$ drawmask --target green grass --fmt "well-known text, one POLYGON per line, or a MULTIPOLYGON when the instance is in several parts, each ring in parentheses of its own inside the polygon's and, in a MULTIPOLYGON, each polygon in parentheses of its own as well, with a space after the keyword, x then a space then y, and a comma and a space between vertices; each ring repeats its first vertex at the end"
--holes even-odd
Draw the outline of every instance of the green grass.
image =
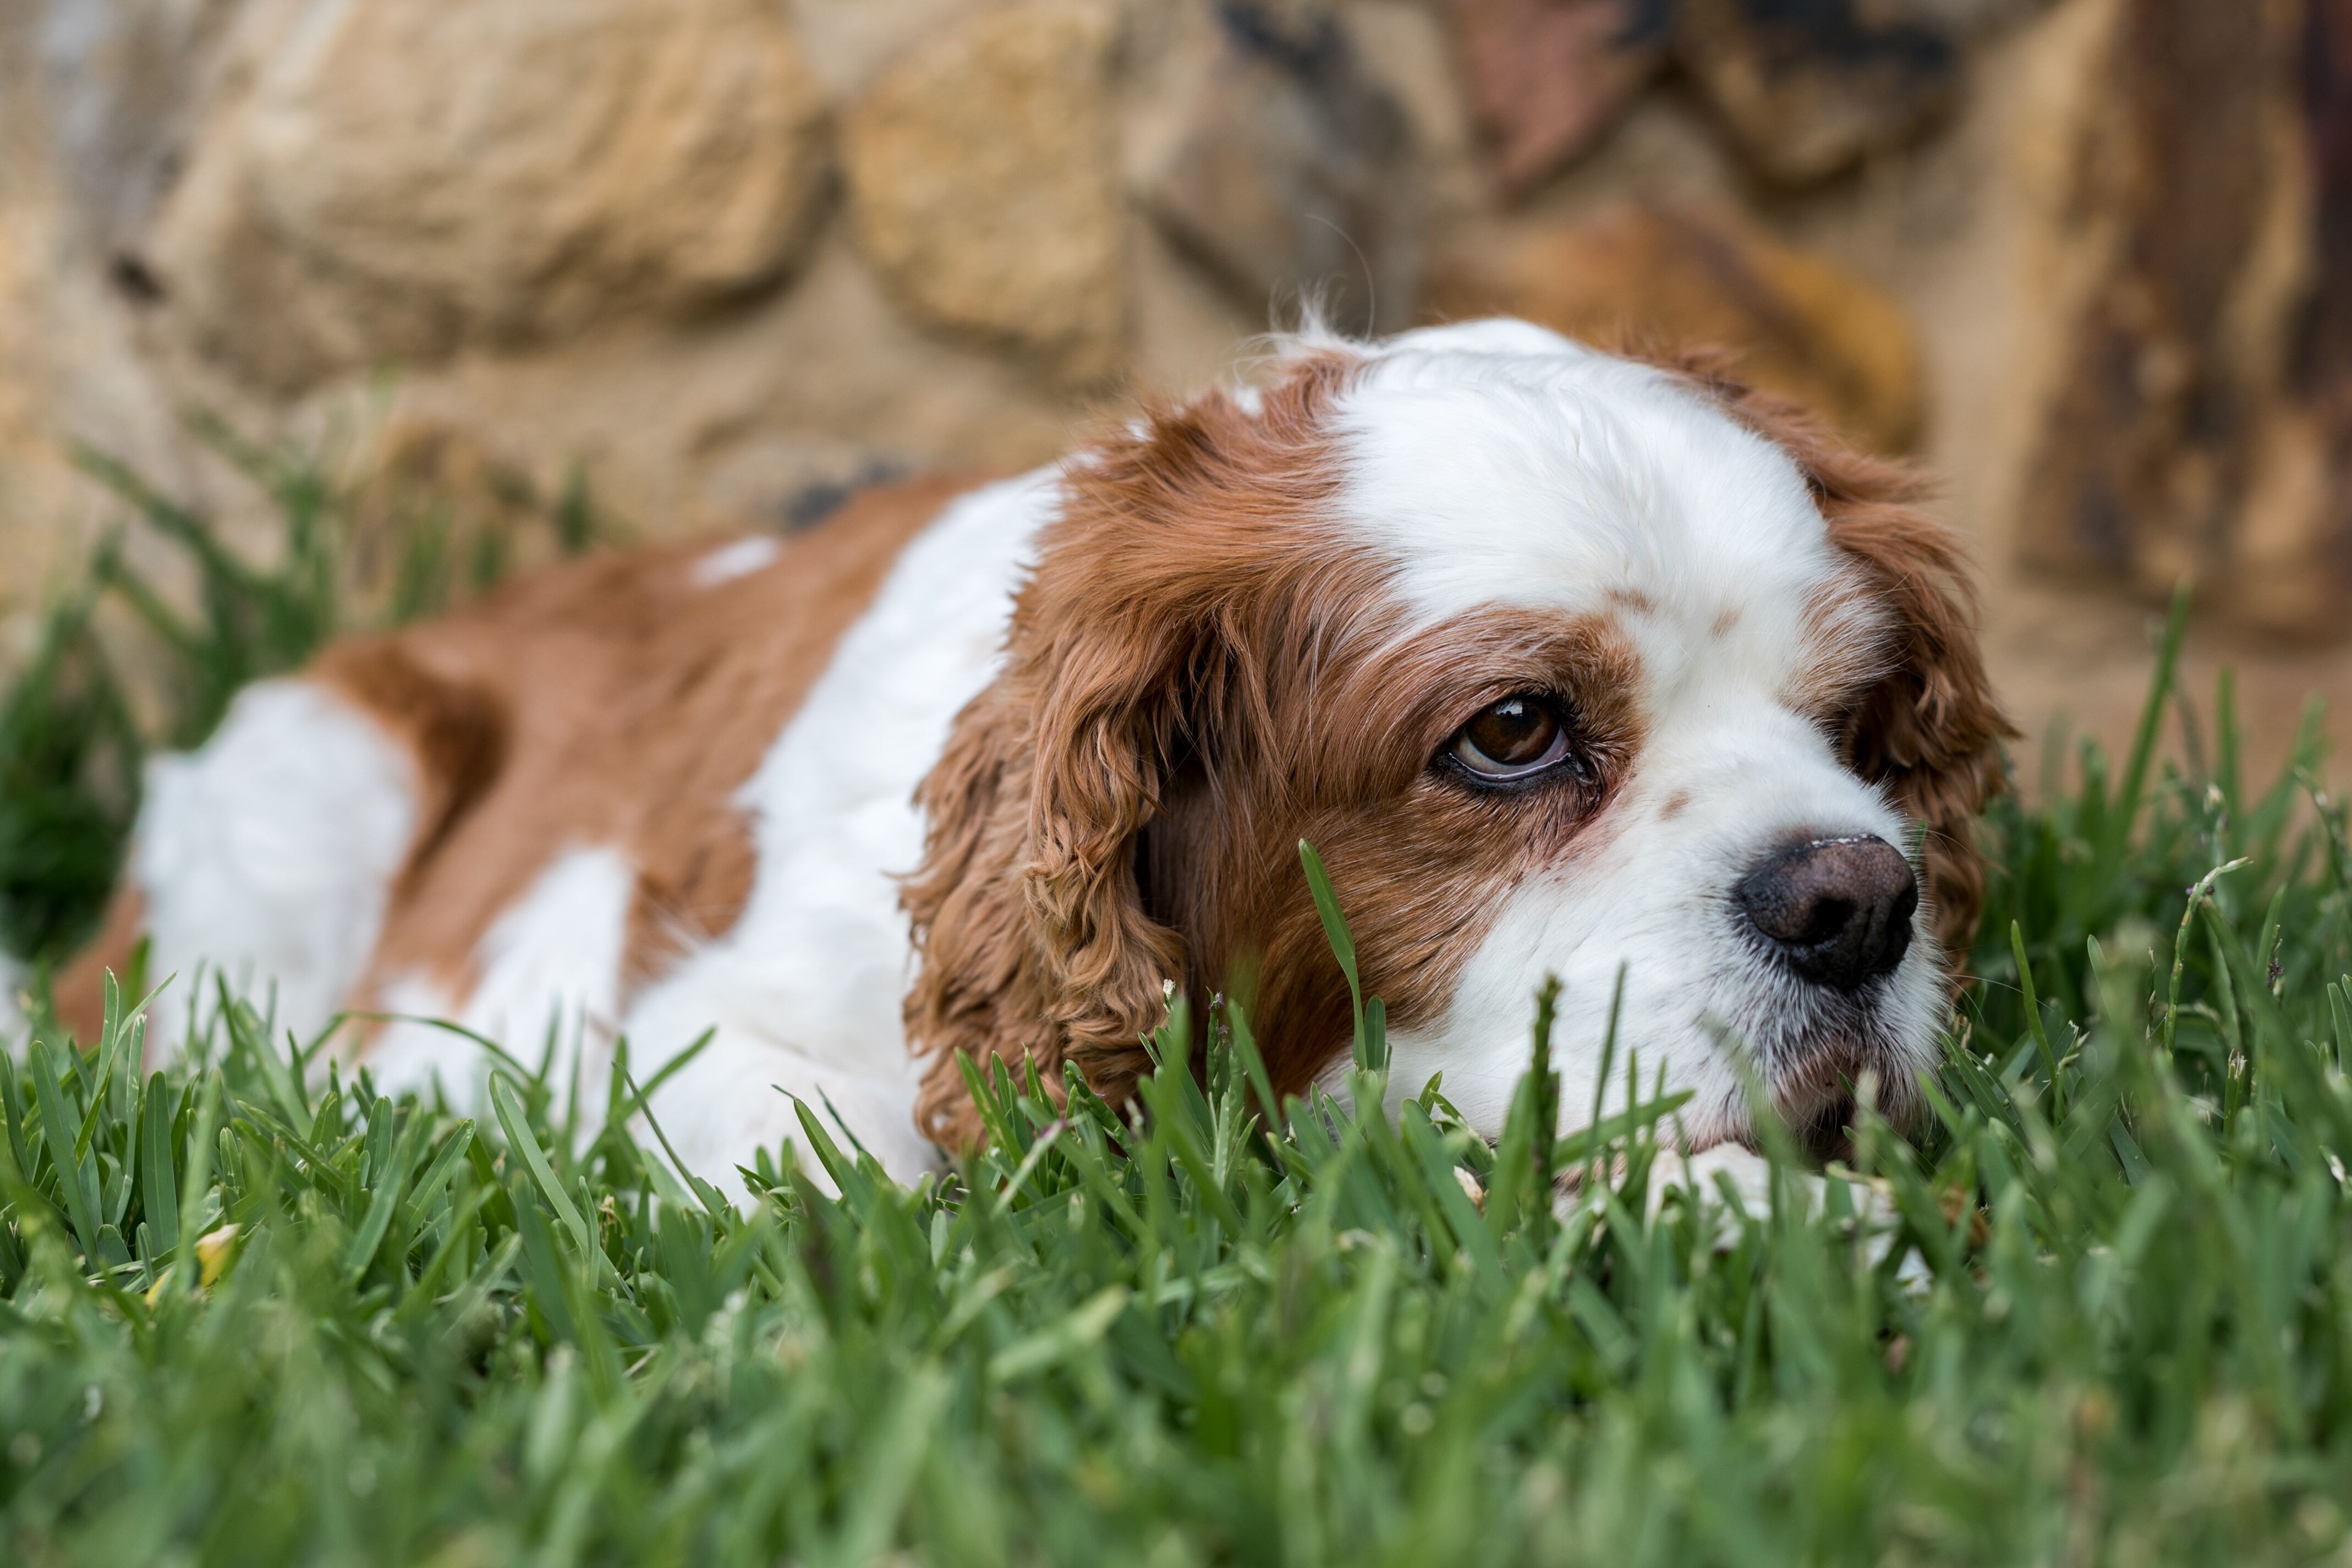
MULTIPOLYGON (((191 1063, 142 1079, 126 1007, 87 1052, 44 1036, 0 1089, 0 1561, 26 1563, 181 1562, 1176 1563, 2310 1562, 2352 1551, 2352 884, 2342 807, 2318 791, 2315 724, 2286 774, 2258 792, 2240 781, 2224 687, 2180 767, 2158 761, 2161 721, 2188 714, 2160 682, 2138 747, 2116 769, 2085 748, 2065 786, 1989 818, 1993 900, 1926 1126, 1907 1141, 1864 1115, 1852 1170, 1816 1209, 1787 1173, 1761 1213, 1651 1197, 1666 1109, 1654 1104, 1592 1140, 1537 1137, 1553 1095, 1589 1100, 1596 1087, 1530 1073, 1498 1146, 1468 1135, 1434 1089, 1390 1123, 1321 1100, 1267 1114, 1244 1017, 1171 1021, 1133 1122, 1073 1084, 1059 1111, 1034 1081, 981 1083, 993 1148, 950 1180, 901 1189, 803 1118, 832 1188, 764 1159, 742 1213, 623 1135, 574 1136, 581 1113, 513 1063, 479 1122, 375 1089, 225 1005, 191 1063), (1599 1173, 1556 1212, 1549 1173, 1599 1173)), ((1375 1102, 1380 1010, 1364 1001, 1359 1098, 1375 1102)), ((620 1070, 600 1091, 616 1125, 640 1093, 620 1070)))

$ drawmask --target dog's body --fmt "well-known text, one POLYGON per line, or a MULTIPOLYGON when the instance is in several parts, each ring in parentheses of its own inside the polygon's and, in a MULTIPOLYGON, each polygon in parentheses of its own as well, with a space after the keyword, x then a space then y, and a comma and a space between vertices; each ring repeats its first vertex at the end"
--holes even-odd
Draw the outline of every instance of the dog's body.
MULTIPOLYGON (((155 973, 215 965, 243 985, 274 985, 279 1026, 306 1034, 341 1009, 454 1018, 530 1058, 549 1034, 592 1075, 625 1034, 642 1078, 705 1032, 716 1037, 651 1102, 688 1165, 715 1179, 795 1135, 791 1095, 832 1107, 901 1176, 978 1133, 952 1054, 1075 1062, 1108 1094, 1131 1084, 1172 982, 1203 995, 1248 973, 1277 1088, 1297 1090, 1346 1056, 1348 1004, 1294 854, 1302 836, 1320 847, 1355 929, 1368 990, 1389 999, 1400 1093, 1443 1070, 1449 1099, 1498 1131, 1539 983, 1562 978, 1562 1055, 1590 1073, 1622 973, 1623 1037, 1651 1075, 1698 1092, 1687 1120, 1699 1142, 1741 1137, 1748 1104, 1726 1050, 1744 1047, 1789 1115, 1817 1116, 1865 1071, 1898 1100, 1932 1049, 1946 984, 1935 942, 1972 921, 1977 875, 1964 825, 1994 784, 1997 734, 1948 540, 1904 507, 1909 482, 1715 382, 1597 354, 1522 324, 1494 322, 1302 351, 1265 394, 1215 394, 1135 424, 1053 469, 988 486, 934 483, 869 494, 810 534, 605 556, 517 584, 444 623, 335 647, 304 676, 252 689, 201 752, 159 763, 109 933, 60 984, 61 1005, 88 1012, 99 972, 145 933, 155 973)), ((354 1046, 383 1086, 479 1084, 483 1053, 452 1032, 394 1020, 354 1046)))
MULTIPOLYGON (((717 1177, 793 1129, 792 1095, 836 1106, 894 1171, 909 1175, 933 1157, 912 1121, 919 1068, 899 1044, 908 938, 894 877, 920 858, 923 829, 912 798, 959 708, 984 686, 1003 637, 1019 565, 1051 502, 1049 476, 973 489, 936 482, 868 494, 807 535, 614 553, 536 576, 439 624, 337 647, 303 677, 249 688, 207 746, 154 769, 130 879, 155 974, 213 967, 257 1000, 274 984, 278 1025, 306 1038, 344 1006, 463 1024, 536 1062, 552 1024, 559 1070, 583 1072, 586 1104, 598 1103, 614 1039, 627 1035, 641 1081, 708 1027, 718 1037, 653 1102, 667 1134, 717 1177), (871 721, 886 745, 848 741, 871 721)), ((462 1101, 488 1065, 479 1046, 427 1022, 381 1023, 360 1054, 385 1090, 443 1085, 462 1101)), ((156 1027, 168 1044, 183 1019, 165 1007, 156 1027)))

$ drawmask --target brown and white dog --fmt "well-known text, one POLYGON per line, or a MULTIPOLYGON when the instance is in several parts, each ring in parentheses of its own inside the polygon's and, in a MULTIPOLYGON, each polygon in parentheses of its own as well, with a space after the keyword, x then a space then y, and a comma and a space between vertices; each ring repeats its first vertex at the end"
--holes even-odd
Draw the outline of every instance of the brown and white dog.
MULTIPOLYGON (((1697 1144, 1741 1139, 1749 1119, 1737 1050, 1793 1121, 1835 1114, 1845 1082, 1873 1072, 1891 1102, 1934 1058, 1953 951, 1973 925, 1981 883, 1969 822, 1999 781, 1999 737, 1955 541, 1916 511, 1908 471, 1843 450, 1804 420, 1693 367, 1611 357, 1517 321, 1417 331, 1378 344, 1299 341, 1262 391, 1223 391, 1144 416, 1052 468, 996 484, 924 483, 866 495, 812 533, 613 553, 525 580, 440 623, 335 646, 303 675, 251 688, 201 751, 157 763, 110 931, 61 984, 68 1013, 93 1011, 98 972, 147 935, 156 974, 209 965, 273 994, 280 1029, 315 1031, 341 1008, 453 1018, 533 1056, 552 1025, 592 1075, 624 1034, 642 1073, 714 1027, 713 1043, 656 1092, 653 1110, 690 1166, 716 1180, 796 1134, 790 1095, 830 1103, 894 1173, 909 1176, 980 1133, 953 1053, 1073 1063, 1113 1098, 1136 1079, 1171 982, 1201 995, 1249 976, 1276 1088, 1295 1092, 1347 1061, 1349 1005, 1295 852, 1317 845, 1353 927, 1367 991, 1387 999, 1399 1097, 1432 1077, 1479 1128, 1498 1132, 1546 976, 1563 981, 1556 1049, 1570 1084, 1591 1085, 1621 972, 1622 1042, 1693 1100, 1684 1120, 1697 1144)), ((394 1021, 354 1046, 381 1085, 479 1093, 483 1053, 451 1032, 394 1021)))

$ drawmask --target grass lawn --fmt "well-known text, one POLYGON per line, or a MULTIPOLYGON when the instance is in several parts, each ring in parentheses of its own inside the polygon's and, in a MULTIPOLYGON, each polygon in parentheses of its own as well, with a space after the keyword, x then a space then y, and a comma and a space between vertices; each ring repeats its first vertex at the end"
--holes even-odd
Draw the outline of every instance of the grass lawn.
MULTIPOLYGON (((767 1163, 743 1213, 614 1131, 581 1144, 530 1068, 508 1068, 481 1121, 375 1094, 364 1074, 308 1070, 248 1005, 224 1006, 194 1062, 142 1079, 131 1022, 76 1051, 48 1028, 0 1081, 0 1562, 63 1563, 1449 1563, 2308 1562, 2352 1553, 2352 869, 2342 807, 2317 784, 2317 730, 2274 784, 2239 779, 2225 687, 2198 718, 2160 682, 2137 748, 2116 768, 2091 751, 2031 809, 2004 803, 1982 826, 1993 892, 1927 1124, 1902 1136, 1868 1118, 1818 1202, 1791 1169, 1765 1205, 1654 1194, 1670 1105, 1557 1145, 1533 1133, 1549 1098, 1595 1090, 1531 1072, 1499 1148, 1458 1128, 1435 1085, 1391 1124, 1325 1101, 1266 1111, 1242 1016, 1172 1022, 1135 1124, 1073 1085, 1065 1113, 1033 1082, 984 1084, 994 1148, 949 1181, 900 1189, 805 1122, 838 1193, 767 1163), (1591 1175, 1556 1208, 1551 1173, 1591 1175), (2184 767, 2152 762, 2173 724, 2184 767)), ((16 941, 66 942, 118 847, 137 732, 74 608, 0 719, 0 907, 16 941)), ((254 605, 311 590, 234 563, 177 656, 245 672, 297 653, 323 615, 264 646, 254 605)), ((624 1113, 639 1089, 619 1072, 601 1091, 624 1113)))

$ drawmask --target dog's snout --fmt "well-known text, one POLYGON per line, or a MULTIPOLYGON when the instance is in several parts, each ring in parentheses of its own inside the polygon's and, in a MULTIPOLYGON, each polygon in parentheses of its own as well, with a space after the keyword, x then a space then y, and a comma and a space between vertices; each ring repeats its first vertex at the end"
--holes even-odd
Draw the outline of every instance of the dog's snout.
POLYGON ((1896 968, 1908 949, 1918 897, 1916 877, 1905 857, 1893 846, 1873 836, 1818 839, 1781 848, 1759 864, 1734 889, 1734 900, 1780 963, 1804 979, 1844 992, 1896 968))

